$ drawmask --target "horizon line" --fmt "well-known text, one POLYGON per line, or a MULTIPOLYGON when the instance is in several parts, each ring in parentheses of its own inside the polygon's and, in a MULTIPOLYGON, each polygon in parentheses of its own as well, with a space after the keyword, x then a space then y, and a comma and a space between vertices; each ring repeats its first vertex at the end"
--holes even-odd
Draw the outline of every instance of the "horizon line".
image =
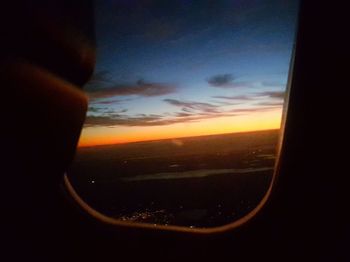
POLYGON ((185 136, 177 137, 173 137, 157 139, 148 139, 136 141, 124 142, 108 143, 104 144, 88 145, 79 145, 79 143, 78 142, 77 148, 82 148, 95 147, 106 146, 121 145, 138 143, 147 142, 163 141, 167 140, 182 139, 186 138, 203 137, 219 135, 227 135, 232 134, 249 133, 259 132, 270 131, 276 131, 281 129, 279 128, 270 128, 268 129, 261 129, 245 131, 232 132, 224 133, 211 134, 203 135, 185 136))

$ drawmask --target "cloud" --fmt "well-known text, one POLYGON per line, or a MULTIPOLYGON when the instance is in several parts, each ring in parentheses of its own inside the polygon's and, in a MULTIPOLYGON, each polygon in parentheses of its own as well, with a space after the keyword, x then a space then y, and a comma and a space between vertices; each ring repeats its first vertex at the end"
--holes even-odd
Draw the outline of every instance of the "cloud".
POLYGON ((89 106, 88 111, 88 112, 97 113, 101 111, 102 109, 97 107, 89 106))
POLYGON ((175 124, 180 123, 191 123, 198 122, 202 120, 223 117, 230 117, 252 113, 265 111, 272 110, 280 108, 280 106, 273 105, 275 106, 261 107, 262 106, 240 109, 235 109, 228 111, 224 111, 216 113, 203 113, 205 112, 191 114, 178 112, 179 113, 174 113, 171 117, 163 115, 158 115, 152 114, 148 115, 144 114, 141 115, 131 116, 121 114, 99 115, 88 115, 85 122, 85 127, 103 127, 124 126, 135 127, 158 126, 162 126, 175 124))
POLYGON ((228 100, 251 101, 252 101, 260 99, 263 97, 265 97, 277 99, 284 99, 285 95, 285 92, 283 91, 264 91, 266 92, 261 92, 253 94, 247 95, 228 96, 212 96, 212 98, 228 100))
POLYGON ((279 105, 265 105, 267 106, 260 105, 256 105, 253 107, 247 108, 235 109, 231 110, 231 112, 242 115, 243 114, 247 114, 257 112, 261 112, 265 111, 274 110, 282 107, 279 105))
POLYGON ((209 113, 218 113, 218 106, 213 104, 200 102, 186 101, 182 101, 174 99, 164 99, 163 101, 168 103, 174 106, 182 108, 182 110, 186 112, 201 111, 209 113))
POLYGON ((94 100, 90 101, 90 103, 95 104, 107 105, 116 104, 126 101, 129 101, 129 99, 115 99, 111 100, 94 100))
MULTIPOLYGON (((160 96, 170 94, 176 92, 176 87, 172 85, 166 84, 146 82, 140 79, 133 85, 117 85, 112 87, 100 89, 93 90, 88 93, 89 96, 92 100, 117 96, 127 96, 134 95, 138 96, 149 97, 160 96)), ((104 102, 107 103, 109 102, 104 102)))
POLYGON ((124 109, 116 110, 110 109, 102 112, 104 113, 103 114, 116 115, 123 114, 121 113, 125 113, 129 110, 128 109, 124 109))
POLYGON ((193 115, 189 114, 186 116, 179 113, 175 117, 169 118, 164 117, 166 116, 158 115, 148 115, 138 116, 116 115, 112 116, 108 115, 98 116, 87 116, 85 123, 85 127, 94 127, 99 126, 110 127, 119 125, 120 126, 161 126, 174 124, 178 123, 195 122, 205 119, 214 118, 221 116, 232 116, 235 114, 231 113, 220 114, 218 115, 213 114, 193 115))
POLYGON ((232 112, 227 112, 220 110, 219 106, 208 103, 189 101, 182 101, 174 99, 164 99, 163 101, 181 109, 181 112, 157 114, 140 114, 132 115, 124 114, 126 110, 122 111, 108 112, 98 112, 101 114, 89 114, 86 119, 85 124, 86 127, 103 126, 107 127, 119 125, 120 126, 158 126, 169 125, 178 123, 195 122, 206 119, 228 116, 233 116, 236 114, 232 112))
POLYGON ((221 106, 234 106, 242 104, 241 102, 236 102, 220 101, 211 101, 221 106))
POLYGON ((179 112, 174 114, 178 117, 188 117, 193 115, 193 114, 181 112, 179 112))
POLYGON ((181 109, 182 111, 190 113, 192 112, 192 110, 188 108, 185 107, 181 109))
POLYGON ((283 91, 265 91, 267 92, 263 92, 257 93, 257 96, 267 96, 271 98, 282 99, 284 99, 285 96, 285 92, 283 91))
POLYGON ((122 113, 126 113, 128 110, 129 109, 124 109, 116 110, 106 107, 101 107, 89 106, 87 114, 90 115, 95 115, 96 117, 96 114, 101 115, 107 115, 111 116, 114 115, 118 115, 122 113))
POLYGON ((98 126, 104 126, 109 127, 117 125, 128 126, 152 126, 155 121, 159 121, 161 118, 161 116, 151 116, 135 117, 131 117, 119 115, 102 115, 98 116, 92 115, 87 117, 85 121, 85 126, 87 127, 98 126))
POLYGON ((210 77, 207 81, 211 86, 218 87, 224 87, 233 83, 234 77, 230 74, 220 74, 218 75, 217 75, 210 77))
POLYGON ((274 105, 264 107, 260 106, 251 107, 249 108, 233 109, 229 111, 223 111, 215 113, 208 113, 204 112, 194 113, 186 113, 178 112, 169 117, 169 116, 165 114, 161 115, 151 114, 140 114, 135 116, 131 116, 123 114, 98 115, 88 115, 85 122, 85 127, 102 127, 125 126, 134 127, 161 126, 170 125, 180 123, 191 123, 198 122, 202 120, 223 117, 230 117, 252 113, 273 110, 280 108, 282 106, 274 105))
MULTIPOLYGON (((108 110, 110 111, 103 110, 88 114, 85 123, 85 127, 95 127, 102 126, 106 127, 121 126, 138 127, 153 126, 162 126, 180 123, 190 123, 197 122, 202 120, 223 117, 231 117, 239 115, 243 115, 255 112, 270 110, 281 107, 280 103, 271 103, 271 101, 264 103, 263 102, 253 105, 248 108, 224 109, 224 107, 216 104, 193 101, 185 101, 174 99, 163 99, 163 101, 180 109, 180 112, 167 112, 159 114, 141 114, 131 115, 126 113, 128 109, 123 109, 118 111, 114 110, 108 110)), ((244 96, 238 96, 235 98, 248 99, 244 96)))
POLYGON ((255 100, 253 99, 257 96, 253 95, 254 96, 250 95, 251 96, 245 95, 239 95, 235 96, 212 96, 212 98, 222 99, 229 100, 246 100, 250 101, 251 100, 255 100))
POLYGON ((208 84, 214 87, 223 88, 235 88, 250 87, 252 83, 248 82, 240 81, 236 81, 235 77, 231 74, 219 74, 213 76, 208 79, 207 80, 208 84))
POLYGON ((260 102, 255 104, 255 105, 262 106, 283 106, 283 101, 266 101, 264 102, 260 102))

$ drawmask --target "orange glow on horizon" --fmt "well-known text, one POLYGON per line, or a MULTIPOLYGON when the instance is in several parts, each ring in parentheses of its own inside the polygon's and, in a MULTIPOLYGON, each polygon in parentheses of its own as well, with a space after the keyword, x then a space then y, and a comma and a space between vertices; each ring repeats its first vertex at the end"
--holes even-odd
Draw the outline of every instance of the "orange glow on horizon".
POLYGON ((279 129, 281 121, 281 109, 275 109, 277 110, 262 112, 257 112, 247 115, 227 117, 221 117, 203 120, 199 122, 192 122, 180 123, 163 126, 133 127, 118 126, 114 127, 91 127, 83 129, 79 142, 78 147, 83 147, 116 144, 165 139, 189 137, 207 135, 244 132, 265 130, 274 129, 279 129))

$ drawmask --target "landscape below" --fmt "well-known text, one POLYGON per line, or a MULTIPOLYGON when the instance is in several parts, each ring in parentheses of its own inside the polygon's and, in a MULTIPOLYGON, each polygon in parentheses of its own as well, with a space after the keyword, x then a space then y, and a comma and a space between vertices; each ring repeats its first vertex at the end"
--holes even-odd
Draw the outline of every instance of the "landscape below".
POLYGON ((261 131, 172 139, 78 148, 75 161, 68 172, 68 176, 79 195, 91 206, 100 212, 111 217, 121 220, 167 225, 175 225, 191 227, 213 227, 228 224, 240 218, 256 207, 266 192, 271 181, 274 169, 279 130, 261 131))

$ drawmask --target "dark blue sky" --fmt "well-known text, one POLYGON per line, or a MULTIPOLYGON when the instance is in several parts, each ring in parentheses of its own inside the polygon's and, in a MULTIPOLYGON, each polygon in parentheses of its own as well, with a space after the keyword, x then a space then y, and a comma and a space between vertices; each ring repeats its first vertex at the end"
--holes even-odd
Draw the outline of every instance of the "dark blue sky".
POLYGON ((223 117, 240 113, 280 107, 286 86, 295 32, 297 8, 298 1, 287 0, 273 1, 260 0, 214 1, 166 1, 106 0, 96 2, 97 63, 94 76, 86 88, 91 98, 90 109, 86 123, 86 128, 111 127, 143 127, 172 125, 183 122, 196 122, 208 118, 223 117))

